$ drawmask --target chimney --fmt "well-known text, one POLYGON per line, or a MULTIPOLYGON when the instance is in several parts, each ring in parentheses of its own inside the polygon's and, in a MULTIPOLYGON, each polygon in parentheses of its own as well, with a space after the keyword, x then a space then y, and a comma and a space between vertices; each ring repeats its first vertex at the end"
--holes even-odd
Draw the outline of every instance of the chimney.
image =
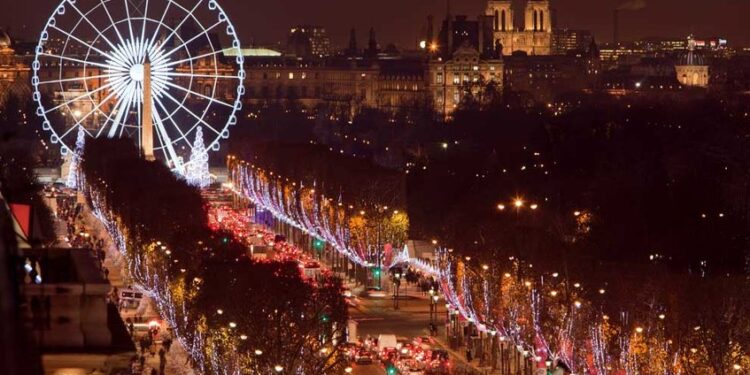
POLYGON ((616 8, 613 12, 613 43, 616 47, 619 41, 619 12, 616 8))
POLYGON ((429 15, 427 21, 427 31, 426 40, 428 44, 430 44, 434 42, 434 31, 433 26, 434 20, 432 15, 429 15))

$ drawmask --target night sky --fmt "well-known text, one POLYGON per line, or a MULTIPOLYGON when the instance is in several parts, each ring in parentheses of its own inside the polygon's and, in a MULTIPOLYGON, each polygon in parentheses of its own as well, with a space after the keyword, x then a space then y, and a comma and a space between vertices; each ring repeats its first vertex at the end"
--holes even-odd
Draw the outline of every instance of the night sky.
MULTIPOLYGON (((243 44, 257 43, 270 44, 284 39, 290 25, 302 23, 317 24, 327 27, 335 44, 342 46, 347 42, 349 27, 357 27, 360 46, 365 46, 368 28, 375 27, 381 46, 394 41, 398 46, 407 47, 418 39, 428 14, 433 14, 437 21, 445 16, 445 0, 269 0, 263 1, 241 0, 218 0, 227 11, 240 33, 243 44)), ((726 36, 732 45, 750 45, 750 33, 747 19, 743 24, 742 17, 750 18, 750 0, 646 0, 646 6, 642 10, 621 12, 621 40, 650 36, 685 36, 690 33, 700 36, 726 36)), ((552 6, 557 11, 557 26, 593 30, 598 41, 610 41, 612 37, 612 10, 624 0, 552 0, 552 6)), ((0 13, 0 27, 10 27, 14 37, 34 39, 59 0, 0 0, 4 10, 0 13)), ((451 8, 454 14, 464 14, 474 17, 484 11, 486 0, 452 0, 451 8)))

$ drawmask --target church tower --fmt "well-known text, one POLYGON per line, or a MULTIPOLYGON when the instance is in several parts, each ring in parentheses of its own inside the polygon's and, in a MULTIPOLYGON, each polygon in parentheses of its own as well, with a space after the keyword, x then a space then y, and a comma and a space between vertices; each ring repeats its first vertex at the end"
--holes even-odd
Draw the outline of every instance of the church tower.
POLYGON ((489 0, 487 6, 485 15, 493 17, 493 31, 500 32, 513 31, 514 29, 512 7, 511 0, 489 0))
POLYGON ((520 27, 514 24, 514 12, 512 0, 488 0, 485 15, 492 18, 494 38, 493 45, 498 44, 502 46, 503 55, 509 55, 516 51, 522 51, 530 55, 551 55, 552 33, 552 22, 549 0, 527 0, 523 14, 524 16, 523 23, 520 27))
POLYGON ((550 9, 549 2, 546 0, 528 0, 526 5, 525 14, 525 31, 544 32, 550 33, 552 28, 551 26, 550 9))

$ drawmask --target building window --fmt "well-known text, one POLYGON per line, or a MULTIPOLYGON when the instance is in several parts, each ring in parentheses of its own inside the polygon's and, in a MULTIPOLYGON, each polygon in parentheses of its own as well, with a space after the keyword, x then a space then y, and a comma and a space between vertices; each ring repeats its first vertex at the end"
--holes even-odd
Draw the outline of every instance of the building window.
POLYGON ((438 72, 436 75, 436 83, 438 84, 442 84, 444 79, 443 74, 442 72, 438 72))
POLYGON ((291 80, 294 79, 294 74, 293 72, 289 72, 288 74, 288 78, 291 80))
POLYGON ((454 73, 453 82, 454 85, 456 85, 460 84, 460 74, 456 73, 454 73))

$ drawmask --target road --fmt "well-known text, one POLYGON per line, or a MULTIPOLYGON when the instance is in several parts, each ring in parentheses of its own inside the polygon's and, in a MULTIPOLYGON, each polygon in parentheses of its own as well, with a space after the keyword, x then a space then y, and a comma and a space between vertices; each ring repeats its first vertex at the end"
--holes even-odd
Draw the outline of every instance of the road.
MULTIPOLYGON (((374 338, 381 334, 393 334, 400 338, 411 338, 427 335, 429 331, 430 311, 429 301, 427 297, 410 290, 408 296, 403 296, 399 301, 399 309, 394 311, 392 297, 380 298, 370 298, 361 296, 359 300, 359 306, 350 309, 351 318, 358 322, 357 334, 360 339, 369 335, 374 338)), ((355 375, 380 375, 385 374, 384 368, 377 362, 372 365, 353 366, 355 375)), ((438 304, 437 321, 438 335, 444 334, 445 305, 441 300, 438 304)), ((412 289, 417 287, 408 287, 412 289)))

